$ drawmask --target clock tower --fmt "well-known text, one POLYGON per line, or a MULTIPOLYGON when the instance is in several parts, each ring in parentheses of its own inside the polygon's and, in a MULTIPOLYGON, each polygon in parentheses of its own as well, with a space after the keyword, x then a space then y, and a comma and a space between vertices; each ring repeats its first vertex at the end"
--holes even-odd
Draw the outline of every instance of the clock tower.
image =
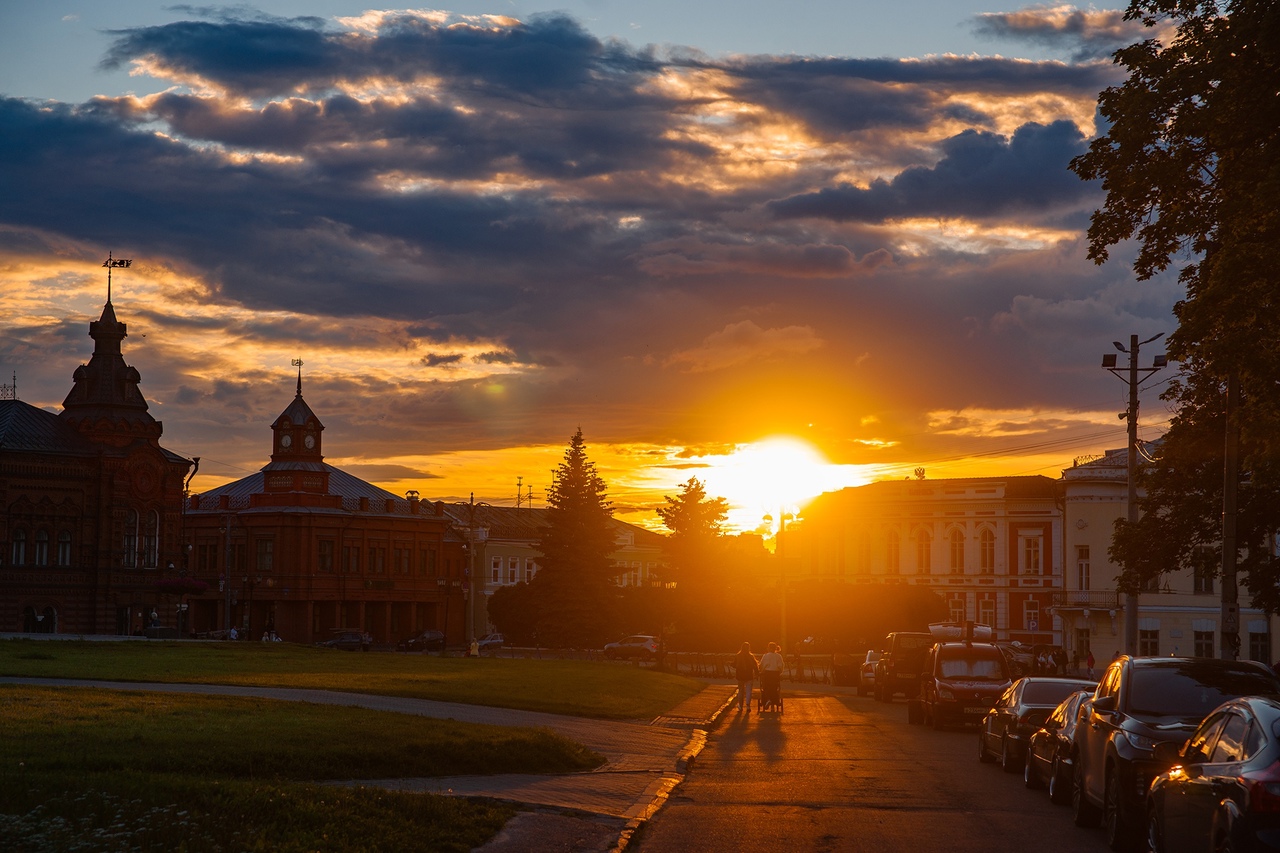
POLYGON ((321 436, 324 426, 302 397, 301 359, 293 361, 299 367, 295 397, 271 425, 273 436, 273 450, 270 463, 264 467, 264 495, 287 494, 296 497, 301 494, 321 495, 329 497, 329 482, 330 468, 323 461, 321 436))

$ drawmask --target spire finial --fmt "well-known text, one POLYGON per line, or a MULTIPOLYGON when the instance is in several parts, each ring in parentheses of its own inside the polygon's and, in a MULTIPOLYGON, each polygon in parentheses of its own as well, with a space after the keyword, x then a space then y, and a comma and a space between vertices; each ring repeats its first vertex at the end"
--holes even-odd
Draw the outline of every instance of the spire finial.
POLYGON ((301 368, 304 362, 301 358, 294 358, 290 363, 298 368, 297 379, 297 384, 296 395, 300 397, 302 395, 301 374, 301 368))
POLYGON ((108 282, 107 305, 111 304, 111 276, 113 268, 127 268, 131 266, 132 259, 114 259, 112 256, 112 251, 109 250, 108 259, 101 265, 108 269, 108 282))

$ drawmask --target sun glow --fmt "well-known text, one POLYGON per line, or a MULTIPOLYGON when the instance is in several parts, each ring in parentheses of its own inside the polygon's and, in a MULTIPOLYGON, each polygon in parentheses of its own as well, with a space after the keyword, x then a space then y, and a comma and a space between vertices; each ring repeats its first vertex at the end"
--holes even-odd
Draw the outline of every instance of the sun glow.
POLYGON ((870 482, 871 466, 833 464, 808 442, 792 437, 778 436, 738 447, 730 454, 702 459, 706 467, 695 476, 703 482, 709 495, 726 498, 730 504, 728 527, 738 530, 760 530, 765 515, 772 516, 772 527, 767 532, 772 534, 782 513, 795 513, 804 503, 825 492, 870 482))

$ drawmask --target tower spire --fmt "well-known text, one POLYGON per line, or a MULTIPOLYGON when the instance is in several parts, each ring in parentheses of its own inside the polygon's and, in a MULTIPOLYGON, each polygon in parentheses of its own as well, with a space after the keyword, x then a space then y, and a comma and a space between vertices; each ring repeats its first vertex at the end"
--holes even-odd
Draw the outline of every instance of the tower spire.
POLYGON ((107 260, 103 262, 102 266, 108 269, 108 281, 107 304, 111 305, 111 284, 112 270, 115 268, 130 268, 132 261, 131 259, 114 259, 112 256, 112 251, 109 250, 109 255, 107 260))
POLYGON ((301 368, 304 362, 301 358, 296 358, 291 361, 291 365, 298 367, 297 378, 296 396, 301 397, 302 393, 301 374, 301 368))

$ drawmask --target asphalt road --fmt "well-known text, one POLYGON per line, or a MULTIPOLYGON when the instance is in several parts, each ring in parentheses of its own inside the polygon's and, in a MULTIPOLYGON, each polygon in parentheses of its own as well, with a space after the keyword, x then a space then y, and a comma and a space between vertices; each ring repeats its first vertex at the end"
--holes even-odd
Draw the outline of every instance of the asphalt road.
POLYGON ((1107 849, 1100 830, 1075 828, 1068 808, 1050 804, 1046 792, 1025 790, 1021 774, 1006 774, 996 765, 979 763, 975 729, 941 731, 907 724, 904 701, 886 705, 865 697, 808 695, 790 692, 782 715, 732 712, 716 730, 688 776, 661 811, 642 830, 628 850, 649 853, 696 850, 705 853, 841 851, 937 851, 985 853, 1101 853, 1107 849))

